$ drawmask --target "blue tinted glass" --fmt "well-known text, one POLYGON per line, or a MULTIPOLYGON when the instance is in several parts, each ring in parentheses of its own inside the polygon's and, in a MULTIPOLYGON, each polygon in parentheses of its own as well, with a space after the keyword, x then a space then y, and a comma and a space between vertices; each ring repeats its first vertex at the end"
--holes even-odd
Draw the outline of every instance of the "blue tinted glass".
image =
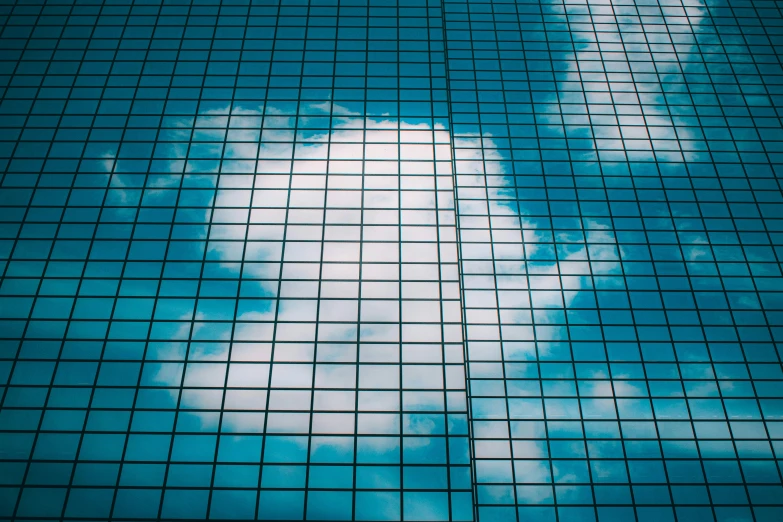
POLYGON ((781 230, 781 10, 776 2, 732 0, 99 0, 5 2, 0 37, 0 520, 168 520, 179 519, 424 521, 775 521, 783 519, 783 411, 781 230))

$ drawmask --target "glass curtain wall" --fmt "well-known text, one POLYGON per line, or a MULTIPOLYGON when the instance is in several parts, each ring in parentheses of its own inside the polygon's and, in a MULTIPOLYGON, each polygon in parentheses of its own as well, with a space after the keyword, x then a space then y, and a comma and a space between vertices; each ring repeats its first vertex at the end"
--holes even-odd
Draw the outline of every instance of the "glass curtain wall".
POLYGON ((24 2, 7 6, 2 41, 6 87, 1 107, 5 174, 2 185, 3 277, 1 291, 3 400, 0 421, 0 516, 15 519, 154 519, 471 520, 472 508, 458 266, 442 25, 439 2, 313 1, 24 2))
POLYGON ((524 522, 771 522, 783 519, 783 373, 779 343, 783 335, 781 141, 783 15, 777 2, 758 0, 8 0, 0 9, 0 520, 354 520, 524 522))
POLYGON ((459 220, 477 507, 480 521, 770 521, 782 518, 780 454, 783 449, 783 375, 780 363, 782 284, 780 265, 782 213, 780 185, 781 13, 773 2, 649 0, 465 1, 443 0, 459 220))

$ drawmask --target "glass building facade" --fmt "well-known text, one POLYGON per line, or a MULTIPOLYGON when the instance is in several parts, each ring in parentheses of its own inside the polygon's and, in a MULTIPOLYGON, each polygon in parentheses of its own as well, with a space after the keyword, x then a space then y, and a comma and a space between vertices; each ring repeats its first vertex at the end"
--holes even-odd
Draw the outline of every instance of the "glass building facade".
POLYGON ((0 6, 0 520, 267 520, 547 522, 770 522, 783 520, 783 279, 783 199, 779 179, 783 174, 783 11, 775 1, 728 0, 20 0, 0 6))

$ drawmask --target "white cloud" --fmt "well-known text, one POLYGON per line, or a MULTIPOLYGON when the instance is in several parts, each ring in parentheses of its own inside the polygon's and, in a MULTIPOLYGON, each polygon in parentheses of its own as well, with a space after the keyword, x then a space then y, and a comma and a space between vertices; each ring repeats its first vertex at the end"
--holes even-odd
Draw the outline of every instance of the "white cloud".
MULTIPOLYGON (((219 208, 249 207, 248 223, 226 224, 220 233, 244 238, 244 232, 226 229, 254 225, 254 212, 267 209, 288 209, 286 241, 270 226, 263 231, 272 241, 247 243, 244 256, 257 264, 245 263, 245 275, 268 278, 242 284, 258 287, 258 293, 269 297, 262 308, 245 310, 236 318, 235 340, 269 342, 285 338, 300 344, 277 344, 271 369, 272 390, 232 390, 229 409, 246 410, 256 416, 224 412, 223 430, 256 432, 261 428, 267 399, 271 405, 266 422, 270 433, 308 433, 311 401, 316 407, 312 420, 315 433, 353 434, 354 412, 359 407, 358 432, 397 435, 401 429, 425 435, 436 428, 408 415, 404 421, 399 413, 400 364, 399 357, 400 328, 399 299, 400 278, 438 278, 440 272, 421 264, 420 275, 408 265, 403 275, 397 266, 374 263, 400 262, 399 231, 414 240, 438 241, 436 203, 453 214, 449 137, 445 128, 384 118, 363 118, 336 104, 321 104, 310 108, 337 116, 334 127, 301 135, 304 141, 292 147, 293 130, 261 128, 260 109, 235 109, 231 116, 230 141, 223 154, 234 159, 258 161, 253 189, 238 176, 232 187, 223 180, 233 175, 222 174, 215 202, 219 208), (347 222, 365 225, 362 244, 359 227, 353 243, 329 242, 333 238, 344 242, 351 229, 332 224, 347 222), (357 384, 356 357, 385 364, 362 367, 357 384), (328 280, 357 279, 361 262, 363 282, 359 285, 328 280), (316 317, 318 321, 318 342, 350 344, 321 344, 314 353, 316 317), (352 343, 389 343, 390 351, 377 344, 362 344, 359 354, 352 343), (284 359, 311 361, 316 355, 318 364, 286 363, 284 359), (358 303, 358 291, 365 297, 388 299, 358 303), (324 204, 344 207, 314 212, 307 207, 324 208, 324 204), (388 387, 390 392, 364 391, 365 387, 388 387), (312 297, 306 301, 284 299, 284 295, 312 297), (286 280, 278 293, 277 269, 286 280), (401 220, 400 208, 415 210, 401 220), (441 162, 436 173, 432 165, 433 158, 441 162), (306 217, 300 226, 294 222, 298 216, 306 217), (298 413, 274 412, 281 409, 302 411, 298 413), (422 225, 434 227, 429 231, 414 227, 422 225), (316 386, 330 391, 312 390, 313 378, 316 386), (447 189, 436 195, 436 185, 447 189), (321 253, 321 235, 327 240, 321 253), (347 364, 320 364, 334 360, 347 364), (318 298, 319 276, 322 296, 318 298)), ((265 388, 271 365, 253 363, 253 372, 265 372, 257 380, 241 372, 242 366, 225 362, 186 364, 184 385, 212 382, 219 388, 226 377, 265 388)), ((417 261, 457 264, 456 249, 448 250, 433 242, 403 248, 402 258, 417 261)), ((441 365, 403 367, 405 385, 436 390, 444 389, 441 365)), ((210 426, 214 415, 198 408, 221 408, 212 393, 183 393, 183 405, 210 426)), ((439 301, 412 301, 405 311, 410 321, 440 321, 439 301)), ((406 407, 424 411, 442 409, 442 393, 406 394, 406 407)), ((215 224, 208 255, 224 260, 220 266, 233 271, 234 251, 231 244, 214 241, 215 224)), ((227 109, 198 117, 201 126, 228 124, 227 109)), ((386 452, 398 444, 394 438, 373 440, 375 451, 386 452)), ((207 317, 197 313, 193 336, 208 328, 207 317)), ((431 284, 413 297, 438 297, 439 287, 431 284)), ((352 444, 351 440, 336 437, 313 444, 352 444)), ((170 369, 160 369, 160 381, 171 381, 170 369)), ((292 119, 282 117, 277 123, 290 126, 292 119)), ((445 230, 440 234, 454 240, 456 235, 445 230)), ((445 225, 455 222, 452 214, 445 225)))

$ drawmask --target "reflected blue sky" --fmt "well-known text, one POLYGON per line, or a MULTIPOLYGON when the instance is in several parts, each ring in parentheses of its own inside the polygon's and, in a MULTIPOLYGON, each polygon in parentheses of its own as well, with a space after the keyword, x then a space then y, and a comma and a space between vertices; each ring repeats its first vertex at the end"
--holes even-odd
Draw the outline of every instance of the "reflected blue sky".
MULTIPOLYGON (((436 36, 443 17, 418 5, 382 7, 368 20, 366 6, 283 5, 222 6, 219 24, 211 6, 139 5, 127 10, 134 23, 124 27, 112 57, 96 48, 111 44, 103 24, 119 23, 124 6, 105 6, 85 62, 70 62, 60 53, 43 73, 38 100, 17 88, 5 91, 4 115, 32 113, 20 123, 22 140, 12 150, 5 195, 23 201, 2 287, 2 317, 9 320, 9 334, 23 340, 10 363, 3 413, 16 431, 0 433, 9 486, 0 517, 234 518, 340 520, 472 520, 472 504, 451 155, 442 40, 429 41, 428 25, 436 36), (152 28, 144 17, 155 11, 164 23, 152 28), (41 418, 38 437, 23 415, 41 418), (53 88, 71 73, 72 91, 53 88), (245 14, 246 28, 224 26, 245 14), (100 77, 105 90, 90 90, 100 77)), ((16 68, 15 85, 31 81, 38 57, 31 55, 16 68)), ((32 41, 56 31, 39 25, 32 41)), ((76 37, 86 26, 76 24, 62 31, 76 37)), ((47 16, 60 8, 46 5, 47 16)))
POLYGON ((554 520, 778 520, 780 483, 780 309, 777 45, 778 10, 770 4, 643 2, 284 2, 12 6, 0 40, 8 59, 0 113, 2 184, 0 317, 4 334, 0 354, 0 517, 47 519, 165 519, 472 520, 554 520))
MULTIPOLYGON (((724 4, 581 3, 573 4, 445 2, 465 308, 479 519, 503 519, 618 520, 674 517, 672 508, 622 508, 629 505, 685 503, 707 505, 728 494, 736 504, 765 503, 737 474, 721 483, 712 470, 722 462, 696 459, 732 458, 748 438, 770 458, 768 438, 775 438, 779 413, 773 397, 759 392, 743 364, 751 352, 767 354, 753 360, 776 374, 778 358, 770 329, 778 318, 764 291, 778 288, 780 274, 773 251, 777 212, 769 202, 780 197, 771 167, 776 146, 758 126, 764 121, 775 127, 776 66, 771 64, 772 47, 756 14, 734 20, 724 4), (650 462, 585 460, 614 456, 661 459, 650 462), (596 512, 567 505, 600 505, 596 512), (645 485, 669 483, 668 492, 645 485), (614 455, 600 451, 606 444, 614 444, 614 455)), ((676 508, 677 516, 746 520, 753 518, 748 508, 676 508)), ((773 483, 779 483, 776 466, 767 460, 773 483)), ((774 512, 758 507, 756 517, 774 512)))

